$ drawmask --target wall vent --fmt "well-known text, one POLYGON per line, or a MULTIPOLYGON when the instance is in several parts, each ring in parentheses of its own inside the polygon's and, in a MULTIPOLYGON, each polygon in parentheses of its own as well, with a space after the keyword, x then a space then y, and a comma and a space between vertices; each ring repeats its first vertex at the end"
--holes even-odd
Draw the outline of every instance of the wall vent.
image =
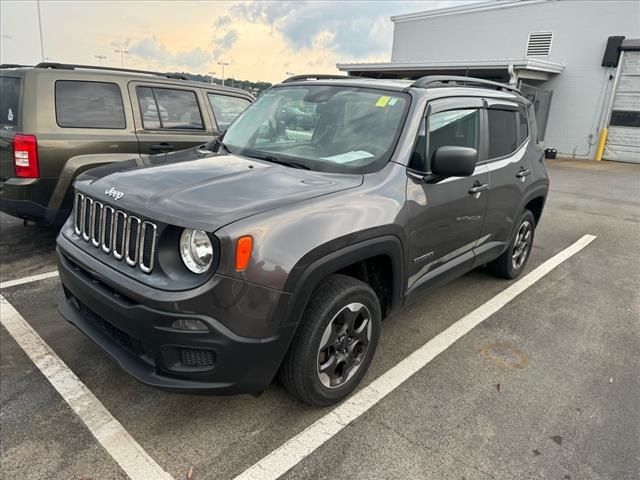
POLYGON ((553 32, 529 32, 526 54, 529 57, 537 57, 548 56, 550 52, 553 35, 553 32))

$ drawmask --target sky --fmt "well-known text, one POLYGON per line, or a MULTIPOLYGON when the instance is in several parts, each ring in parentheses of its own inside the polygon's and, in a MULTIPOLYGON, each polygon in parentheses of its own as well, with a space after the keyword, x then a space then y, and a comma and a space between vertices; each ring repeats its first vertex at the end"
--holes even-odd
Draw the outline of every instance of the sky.
MULTIPOLYGON (((346 1, 155 1, 150 0, 134 1, 115 0, 107 1, 41 0, 40 5, 45 57, 47 61, 83 64, 100 64, 95 55, 105 55, 104 65, 121 66, 121 55, 114 50, 127 50, 124 60, 125 67, 165 71, 184 71, 203 74, 214 72, 216 77, 222 77, 222 67, 217 62, 227 62, 225 76, 245 80, 279 82, 291 73, 336 73, 335 64, 341 62, 390 61, 393 30, 392 15, 461 5, 470 0, 346 1)), ((0 0, 2 63, 35 64, 41 60, 36 1, 0 0)))

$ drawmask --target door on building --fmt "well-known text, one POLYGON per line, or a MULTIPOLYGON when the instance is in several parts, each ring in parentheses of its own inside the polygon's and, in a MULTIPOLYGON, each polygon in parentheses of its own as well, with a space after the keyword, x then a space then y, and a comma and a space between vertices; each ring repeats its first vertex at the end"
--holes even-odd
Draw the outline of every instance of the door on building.
POLYGON ((522 83, 520 89, 524 97, 531 101, 534 107, 537 125, 538 137, 541 141, 544 139, 553 91, 551 90, 546 90, 530 85, 522 83))
POLYGON ((603 156, 607 160, 640 163, 640 51, 627 50, 623 52, 619 67, 621 69, 613 103, 613 107, 608 128, 608 134, 603 156))

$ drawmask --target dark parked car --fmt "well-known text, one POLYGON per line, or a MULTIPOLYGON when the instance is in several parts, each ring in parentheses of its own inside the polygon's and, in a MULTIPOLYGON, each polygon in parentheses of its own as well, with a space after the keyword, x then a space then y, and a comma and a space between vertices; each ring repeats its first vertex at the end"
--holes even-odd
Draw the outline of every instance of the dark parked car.
POLYGON ((70 213, 73 203, 72 185, 78 174, 96 166, 151 154, 183 149, 206 143, 223 131, 228 125, 254 98, 242 90, 189 81, 178 75, 102 67, 44 63, 31 67, 2 65, 0 69, 0 211, 31 221, 61 225, 70 213))
POLYGON ((316 77, 312 79, 294 78, 270 89, 238 117, 221 139, 204 149, 179 154, 180 158, 149 157, 145 163, 131 161, 90 170, 76 181, 75 210, 58 237, 59 270, 67 301, 60 306, 63 316, 108 352, 124 369, 146 384, 174 391, 227 393, 260 392, 279 374, 283 384, 296 397, 314 405, 327 405, 345 398, 362 379, 374 356, 383 320, 429 289, 485 264, 497 276, 514 278, 521 274, 527 262, 548 189, 542 146, 538 141, 532 105, 510 86, 462 77, 425 77, 416 81, 316 77), (318 114, 309 132, 274 126, 283 107, 303 103, 318 114))

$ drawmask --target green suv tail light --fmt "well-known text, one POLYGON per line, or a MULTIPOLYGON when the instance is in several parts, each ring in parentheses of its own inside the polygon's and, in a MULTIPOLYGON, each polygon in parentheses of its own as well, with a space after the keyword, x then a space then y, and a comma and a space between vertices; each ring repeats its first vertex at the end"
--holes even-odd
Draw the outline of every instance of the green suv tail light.
POLYGON ((39 178, 39 166, 37 146, 37 140, 34 135, 16 134, 13 139, 14 161, 15 173, 17 177, 26 178, 39 178))

